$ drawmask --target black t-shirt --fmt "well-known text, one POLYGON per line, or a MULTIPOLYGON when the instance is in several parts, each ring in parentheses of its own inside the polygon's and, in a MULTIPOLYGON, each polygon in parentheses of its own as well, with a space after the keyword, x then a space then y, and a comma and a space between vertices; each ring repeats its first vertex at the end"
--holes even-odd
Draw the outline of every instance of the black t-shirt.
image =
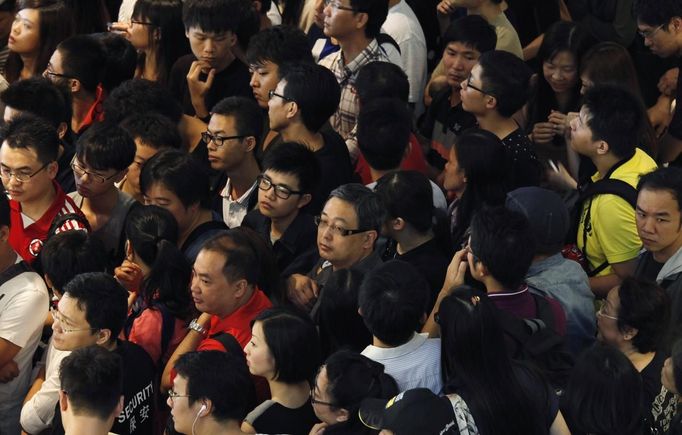
POLYGON ((650 251, 645 251, 640 257, 637 264, 634 275, 635 277, 645 279, 654 283, 658 274, 662 268, 663 264, 656 261, 650 251))
POLYGON ((72 168, 71 167, 71 162, 75 153, 74 147, 70 144, 62 142, 63 152, 58 161, 58 172, 55 179, 66 194, 70 193, 76 190, 75 180, 72 168))
POLYGON ((323 128, 320 132, 324 140, 324 146, 319 150, 314 153, 320 167, 321 175, 317 189, 310 204, 306 208, 306 212, 312 215, 316 215, 320 213, 331 191, 341 185, 349 183, 353 181, 353 172, 348 149, 341 136, 330 128, 329 129, 323 128))
MULTIPOLYGON (((227 68, 220 72, 216 73, 213 84, 205 96, 206 109, 210 111, 215 104, 224 98, 231 96, 243 96, 253 98, 252 90, 249 84, 250 78, 248 67, 236 58, 227 68)), ((190 116, 196 115, 191 102, 191 97, 187 83, 186 77, 192 64, 196 59, 191 53, 178 59, 172 67, 169 80, 169 87, 172 94, 182 105, 184 113, 190 116)), ((206 80, 206 75, 202 73, 200 80, 206 80)))
POLYGON ((506 165, 508 169, 507 176, 508 174, 510 182, 509 186, 511 190, 521 187, 530 186, 539 186, 542 176, 542 168, 534 150, 533 144, 525 134, 522 129, 518 128, 503 139, 502 140, 506 153, 506 165))
POLYGON ((247 421, 253 419, 250 423, 258 433, 267 434, 279 434, 284 433, 294 435, 307 435, 310 431, 313 425, 319 422, 315 414, 310 401, 308 401, 302 406, 295 409, 287 408, 280 404, 271 400, 268 400, 260 405, 251 413, 247 417, 247 421))
POLYGON ((395 258, 410 263, 419 271, 429 284, 431 291, 431 296, 427 312, 430 312, 434 305, 438 294, 445 280, 446 273, 450 260, 443 252, 436 239, 434 238, 427 242, 401 255, 396 253, 395 258))

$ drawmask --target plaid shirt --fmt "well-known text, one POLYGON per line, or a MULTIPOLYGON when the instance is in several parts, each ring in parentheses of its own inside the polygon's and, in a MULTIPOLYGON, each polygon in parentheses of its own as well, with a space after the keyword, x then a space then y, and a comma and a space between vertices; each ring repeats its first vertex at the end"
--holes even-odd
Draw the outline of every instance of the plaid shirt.
MULTIPOLYGON (((346 141, 347 145, 354 143, 357 148, 353 133, 355 129, 359 107, 358 101, 354 85, 359 69, 369 63, 376 61, 390 62, 386 52, 379 45, 374 38, 365 49, 354 59, 350 63, 345 64, 342 50, 329 55, 320 61, 320 65, 329 69, 334 73, 341 88, 341 97, 338 110, 330 118, 331 125, 346 141)), ((352 158, 358 154, 358 150, 348 148, 352 158)))

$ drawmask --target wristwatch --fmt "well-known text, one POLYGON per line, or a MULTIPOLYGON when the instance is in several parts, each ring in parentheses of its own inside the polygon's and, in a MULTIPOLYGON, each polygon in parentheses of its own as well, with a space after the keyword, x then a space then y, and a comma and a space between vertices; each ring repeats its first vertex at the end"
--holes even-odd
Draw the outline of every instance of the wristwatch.
POLYGON ((188 329, 193 330, 204 336, 204 337, 208 335, 208 330, 198 322, 196 318, 190 322, 188 329))

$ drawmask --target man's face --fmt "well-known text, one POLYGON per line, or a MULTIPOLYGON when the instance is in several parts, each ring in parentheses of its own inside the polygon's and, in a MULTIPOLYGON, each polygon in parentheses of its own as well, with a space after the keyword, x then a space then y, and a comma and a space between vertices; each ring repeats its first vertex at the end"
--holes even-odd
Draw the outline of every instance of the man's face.
POLYGON ((78 306, 78 300, 71 298, 67 292, 59 301, 57 309, 52 311, 54 321, 52 325, 53 332, 52 339, 53 344, 56 349, 64 351, 69 351, 88 346, 98 344, 99 330, 92 329, 86 318, 86 312, 78 306))
POLYGON ((130 188, 133 193, 139 197, 142 195, 140 188, 139 181, 141 169, 146 162, 148 160, 160 151, 144 144, 139 138, 135 138, 136 150, 135 156, 132 164, 128 168, 125 184, 130 188))
POLYGON ((467 79, 471 73, 472 68, 476 65, 480 56, 480 52, 474 48, 466 44, 459 42, 452 42, 448 44, 443 53, 443 61, 446 73, 448 84, 453 88, 459 88, 461 82, 467 79))
POLYGON ((79 194, 86 198, 95 198, 110 191, 114 187, 114 183, 119 182, 125 175, 125 171, 118 171, 114 169, 100 170, 96 170, 90 167, 87 163, 82 161, 75 156, 71 164, 73 169, 76 187, 79 194))
POLYGON ((187 209, 183 203, 177 195, 160 182, 153 182, 144 193, 144 201, 145 205, 154 205, 166 209, 173 215, 177 222, 179 233, 182 234, 191 226, 194 219, 196 206, 192 205, 187 209))
POLYGON ((173 386, 171 391, 169 391, 169 396, 167 400, 167 404, 170 408, 175 431, 182 434, 190 434, 193 432, 192 427, 193 423, 196 419, 201 408, 202 402, 197 400, 190 406, 190 397, 188 397, 188 379, 183 376, 178 374, 173 381, 173 386))
POLYGON ((286 80, 280 80, 275 89, 276 96, 275 94, 268 102, 268 108, 269 126, 271 130, 279 132, 287 127, 291 121, 287 114, 291 109, 291 101, 288 101, 281 97, 281 96, 285 95, 286 85, 286 80))
POLYGON ((223 317, 232 313, 238 308, 240 298, 243 294, 244 279, 231 282, 225 277, 222 270, 226 261, 225 256, 221 253, 209 250, 201 250, 194 263, 191 290, 193 300, 196 307, 200 312, 212 314, 223 317))
POLYGON ((59 50, 55 50, 52 55, 42 76, 52 81, 53 83, 63 85, 68 82, 71 78, 64 75, 63 59, 61 54, 59 50))
POLYGON ((239 136, 235 120, 232 116, 226 116, 213 114, 210 119, 208 126, 208 131, 211 135, 222 138, 231 137, 231 139, 225 139, 220 146, 213 140, 207 144, 209 162, 213 170, 229 172, 240 166, 249 152, 253 149, 251 142, 254 138, 250 137, 238 138, 234 136, 239 136))
POLYGON ((219 72, 225 69, 232 61, 234 57, 232 49, 236 42, 236 37, 234 33, 229 31, 220 33, 204 32, 201 28, 193 27, 186 31, 186 35, 189 40, 192 52, 198 60, 205 63, 207 67, 206 70, 212 68, 219 72))
POLYGON ((461 83, 460 95, 462 102, 462 108, 475 116, 484 114, 486 111, 486 105, 491 97, 485 93, 485 89, 483 85, 481 77, 482 71, 480 64, 476 64, 472 69, 468 79, 463 80, 461 83))
POLYGON ((56 175, 58 168, 57 163, 53 161, 46 165, 40 162, 35 151, 30 148, 11 148, 5 141, 0 148, 0 164, 2 168, 2 174, 12 175, 10 176, 2 175, 2 180, 4 187, 11 199, 21 202, 30 202, 38 200, 50 194, 50 189, 54 189, 52 181, 56 175), (32 176, 26 181, 19 181, 16 177, 17 173, 21 176, 32 176))
POLYGON ((352 204, 336 197, 332 197, 328 200, 323 209, 320 218, 320 223, 318 227, 317 242, 320 257, 331 262, 335 269, 348 268, 366 256, 368 249, 372 248, 373 241, 368 235, 374 231, 367 231, 345 236, 335 233, 334 228, 345 230, 357 230, 359 225, 357 215, 352 204))
POLYGON ((669 190, 654 190, 646 188, 640 191, 637 198, 636 221, 638 234, 645 248, 657 256, 661 256, 664 262, 673 255, 682 244, 682 221, 678 201, 669 190))
POLYGON ((583 155, 590 156, 594 153, 594 143, 592 131, 588 125, 589 120, 591 120, 591 114, 586 106, 582 106, 578 116, 571 120, 570 125, 570 137, 569 142, 572 149, 576 152, 583 155))
POLYGON ((268 181, 272 184, 268 190, 264 190, 260 187, 263 183, 259 183, 258 198, 258 204, 259 210, 263 215, 272 219, 282 219, 290 216, 304 206, 310 201, 310 194, 305 195, 293 193, 286 199, 281 198, 282 193, 277 194, 276 189, 279 186, 287 189, 291 192, 300 191, 300 185, 298 179, 294 174, 275 171, 268 168, 263 174, 264 180, 268 181))
POLYGON ((639 33, 643 37, 645 46, 651 49, 654 54, 660 57, 665 58, 678 55, 682 49, 678 27, 682 24, 682 19, 675 17, 669 22, 661 26, 654 26, 639 22, 637 25, 639 33))
POLYGON ((364 32, 364 24, 360 21, 362 13, 353 10, 350 0, 331 0, 325 7, 323 11, 324 15, 324 26, 323 31, 326 36, 335 38, 338 40, 342 40, 359 31, 364 32))
POLYGON ((265 60, 255 64, 250 65, 251 78, 250 83, 254 97, 261 108, 268 109, 269 96, 269 92, 275 89, 280 81, 279 72, 279 66, 271 61, 265 60))

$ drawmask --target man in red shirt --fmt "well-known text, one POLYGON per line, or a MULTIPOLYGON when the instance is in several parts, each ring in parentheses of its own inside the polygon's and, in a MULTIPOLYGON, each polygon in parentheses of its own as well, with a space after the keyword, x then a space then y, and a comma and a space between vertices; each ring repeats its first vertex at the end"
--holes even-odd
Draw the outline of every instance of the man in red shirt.
MULTIPOLYGON (((45 121, 34 116, 20 115, 6 125, 2 135, 4 139, 0 148, 0 175, 4 188, 10 199, 11 219, 9 242, 14 249, 25 261, 32 263, 39 253, 48 235, 48 231, 56 217, 68 213, 82 214, 72 199, 65 195, 58 183, 54 180, 58 171, 57 161, 59 146, 59 139, 56 130, 45 121)), ((75 220, 68 220, 63 223, 64 229, 77 229, 83 227, 75 220)))

